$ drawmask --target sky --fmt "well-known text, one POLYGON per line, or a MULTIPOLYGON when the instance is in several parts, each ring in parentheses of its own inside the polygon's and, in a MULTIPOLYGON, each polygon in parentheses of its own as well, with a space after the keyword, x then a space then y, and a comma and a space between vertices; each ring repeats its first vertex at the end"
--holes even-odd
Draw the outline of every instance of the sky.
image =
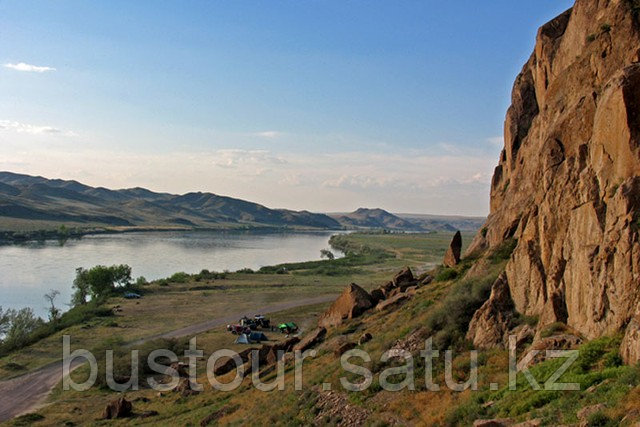
POLYGON ((379 207, 395 212, 486 216, 489 209, 489 183, 502 146, 503 123, 514 79, 532 51, 538 27, 571 6, 570 0, 419 1, 399 0, 146 1, 0 0, 0 170, 82 181, 89 185, 117 188, 141 187, 175 193, 207 191, 257 202, 276 208, 304 209, 320 212, 345 212, 361 207, 379 207))

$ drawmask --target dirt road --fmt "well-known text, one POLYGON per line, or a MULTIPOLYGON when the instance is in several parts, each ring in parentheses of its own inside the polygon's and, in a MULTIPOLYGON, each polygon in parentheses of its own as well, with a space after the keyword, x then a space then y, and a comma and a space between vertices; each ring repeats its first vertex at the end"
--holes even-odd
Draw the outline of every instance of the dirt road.
MULTIPOLYGON (((35 371, 7 381, 0 382, 0 423, 17 416, 32 410, 43 404, 51 390, 62 380, 62 360, 45 366, 35 371)), ((219 326, 234 322, 244 315, 267 314, 304 306, 325 303, 335 299, 336 295, 325 295, 317 297, 275 304, 259 308, 254 313, 245 311, 222 317, 212 319, 208 321, 165 333, 152 336, 134 342, 129 345, 134 347, 150 340, 161 338, 173 338, 197 335, 219 326)), ((75 369, 83 364, 84 359, 76 359, 71 365, 71 370, 75 369)))

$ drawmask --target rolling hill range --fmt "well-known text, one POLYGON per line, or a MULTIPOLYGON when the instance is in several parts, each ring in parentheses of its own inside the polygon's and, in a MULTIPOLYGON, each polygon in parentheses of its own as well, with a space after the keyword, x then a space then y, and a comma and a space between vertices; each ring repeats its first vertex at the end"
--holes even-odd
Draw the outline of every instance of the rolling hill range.
POLYGON ((116 190, 92 187, 78 182, 25 175, 8 172, 0 172, 0 231, 27 231, 56 229, 61 226, 85 229, 98 227, 114 229, 145 228, 173 228, 230 229, 263 227, 333 229, 384 229, 398 231, 429 231, 478 230, 485 218, 471 218, 418 216, 398 216, 381 209, 359 209, 354 212, 345 214, 326 214, 268 208, 262 205, 234 198, 199 192, 180 195, 154 192, 143 188, 136 188, 116 190))

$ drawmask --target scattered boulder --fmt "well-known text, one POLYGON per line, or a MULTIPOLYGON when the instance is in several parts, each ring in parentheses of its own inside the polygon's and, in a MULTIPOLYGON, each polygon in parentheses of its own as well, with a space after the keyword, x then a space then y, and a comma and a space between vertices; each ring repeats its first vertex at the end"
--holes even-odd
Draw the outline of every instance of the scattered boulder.
POLYGON ((369 333, 367 332, 362 335, 361 336, 358 341, 358 345, 362 345, 372 340, 373 336, 369 333))
POLYGON ((402 303, 410 298, 410 295, 405 293, 401 293, 388 299, 384 300, 377 304, 376 309, 379 312, 387 310, 393 307, 402 303))
POLYGON ((415 279, 411 270, 409 267, 405 267, 399 272, 395 275, 392 281, 394 287, 410 286, 415 283, 415 279))
POLYGON ((333 424, 343 426, 358 426, 365 425, 370 413, 369 411, 359 406, 350 403, 348 398, 344 394, 332 391, 326 392, 317 392, 318 397, 316 398, 315 409, 316 416, 313 425, 322 425, 333 424))
MULTIPOLYGON (((217 376, 224 375, 236 369, 237 368, 234 359, 230 358, 222 358, 217 361, 214 368, 214 375, 217 376)), ((238 353, 243 363, 246 363, 249 359, 251 352, 256 348, 248 348, 239 353, 238 353)))
POLYGON ((367 310, 373 307, 372 297, 366 291, 356 284, 352 283, 345 289, 341 295, 329 308, 321 317, 318 322, 318 326, 326 328, 338 326, 345 320, 354 318, 359 316, 367 310))
POLYGON ((313 347, 322 341, 326 335, 327 331, 325 327, 320 327, 308 334, 298 343, 293 347, 293 351, 299 351, 303 352, 308 349, 313 347))
POLYGON ((188 365, 184 363, 180 362, 175 362, 170 365, 170 368, 176 370, 180 378, 188 378, 189 376, 188 369, 188 365))
POLYGON ((414 296, 417 292, 419 288, 417 287, 419 286, 410 286, 412 287, 408 287, 405 291, 405 293, 411 296, 414 296))
POLYGON ((489 349, 502 347, 505 336, 509 330, 514 311, 514 305, 511 297, 507 280, 505 273, 502 273, 493 284, 489 299, 476 311, 470 323, 466 338, 473 342, 475 348, 482 349, 489 349))
POLYGON ((348 351, 354 349, 356 346, 356 344, 352 342, 345 342, 338 344, 334 349, 334 356, 338 358, 348 351))
POLYGON ((422 286, 425 286, 430 284, 433 282, 434 278, 430 275, 426 275, 420 282, 421 287, 422 286))
POLYGON ((457 231, 452 240, 449 247, 446 252, 443 260, 443 264, 447 267, 454 267, 459 264, 460 260, 462 245, 462 237, 460 231, 457 231))
POLYGON ((190 378, 183 378, 179 380, 178 386, 172 391, 179 393, 183 397, 187 397, 192 395, 196 395, 200 392, 191 388, 191 383, 189 379, 190 378))
POLYGON ((370 294, 371 298, 373 304, 377 304, 381 300, 385 299, 386 295, 385 291, 381 288, 377 288, 373 290, 372 290, 370 294))
POLYGON ((146 411, 139 414, 138 416, 141 418, 148 418, 159 415, 159 413, 158 412, 154 410, 149 410, 151 411, 146 411))
POLYGON ((429 335, 429 330, 425 327, 420 327, 412 332, 404 338, 397 341, 394 344, 389 350, 393 353, 398 353, 404 351, 408 352, 412 354, 416 352, 425 348, 425 341, 429 335))
POLYGON ((113 419, 126 418, 132 416, 132 404, 123 397, 120 398, 109 403, 106 407, 103 412, 102 419, 113 419))

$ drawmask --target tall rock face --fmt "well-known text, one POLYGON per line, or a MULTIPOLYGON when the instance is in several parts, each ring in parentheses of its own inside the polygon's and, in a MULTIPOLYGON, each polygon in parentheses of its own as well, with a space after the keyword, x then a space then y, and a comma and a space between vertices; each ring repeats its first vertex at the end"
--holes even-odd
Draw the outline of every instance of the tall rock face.
POLYGON ((483 233, 477 235, 468 252, 496 247, 509 238, 517 238, 517 245, 506 268, 506 279, 516 309, 523 314, 540 316, 540 327, 560 320, 589 338, 625 330, 640 309, 640 248, 638 230, 640 223, 640 23, 638 0, 577 0, 574 7, 540 28, 534 52, 515 82, 512 99, 505 121, 505 146, 494 174, 491 187, 491 212, 483 233))

